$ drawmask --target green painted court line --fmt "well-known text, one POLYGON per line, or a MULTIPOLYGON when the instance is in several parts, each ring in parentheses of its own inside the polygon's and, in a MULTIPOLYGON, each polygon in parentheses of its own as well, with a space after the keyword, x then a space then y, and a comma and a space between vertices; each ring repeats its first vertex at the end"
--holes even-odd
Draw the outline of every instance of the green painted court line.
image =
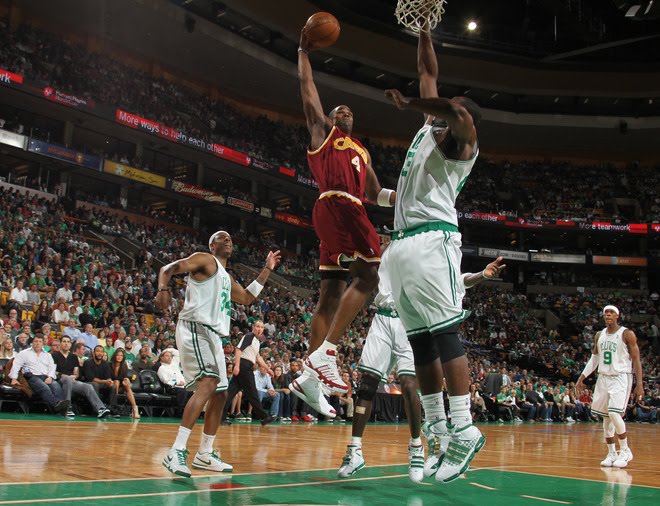
MULTIPOLYGON (((599 504, 604 501, 636 506, 660 503, 660 489, 623 484, 543 476, 528 473, 479 469, 467 472, 467 479, 460 479, 450 484, 438 484, 429 480, 423 487, 408 481, 406 465, 367 467, 349 479, 337 479, 335 469, 314 471, 270 472, 261 474, 223 475, 196 477, 189 479, 163 478, 100 482, 69 482, 51 485, 21 484, 0 488, 0 504, 40 504, 47 503, 84 505, 89 504, 125 504, 139 500, 140 506, 186 504, 194 503, 207 504, 247 505, 287 503, 339 504, 349 506, 365 506, 377 504, 421 506, 438 504, 447 501, 457 505, 518 506, 544 502, 558 504, 599 504)), ((627 474, 613 474, 612 479, 626 478, 627 474)))

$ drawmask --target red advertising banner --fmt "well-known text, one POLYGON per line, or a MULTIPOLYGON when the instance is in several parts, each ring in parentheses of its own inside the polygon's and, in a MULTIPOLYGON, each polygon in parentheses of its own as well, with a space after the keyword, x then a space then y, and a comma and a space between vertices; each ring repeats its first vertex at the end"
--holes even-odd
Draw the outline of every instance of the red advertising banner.
POLYGON ((255 208, 254 204, 250 202, 233 197, 227 197, 227 204, 231 206, 236 207, 244 211, 249 212, 253 212, 255 208))
POLYGON ((245 166, 250 166, 251 162, 251 157, 245 154, 240 152, 218 144, 210 144, 209 149, 214 155, 228 160, 239 164, 245 166))
POLYGON ((18 84, 23 84, 23 76, 16 74, 4 69, 0 68, 0 83, 7 85, 18 84))
POLYGON ((594 265, 608 265, 625 266, 646 267, 648 264, 648 259, 644 257, 637 257, 603 256, 599 256, 595 255, 591 258, 594 265))
POLYGON ((210 190, 207 190, 201 187, 173 180, 172 183, 172 189, 176 192, 191 197, 196 198, 210 202, 222 204, 225 204, 226 200, 224 196, 210 190))
POLYGON ((280 174, 287 175, 285 176, 291 177, 295 177, 295 171, 286 167, 282 166, 280 166, 279 170, 280 174))
POLYGON ((660 233, 660 224, 655 223, 650 225, 652 231, 658 233, 660 233))
POLYGON ((93 101, 80 98, 72 94, 65 93, 48 86, 43 89, 43 95, 49 100, 67 106, 77 108, 92 108, 96 105, 93 101))
POLYGON ((281 212, 275 212, 275 218, 276 220, 303 228, 313 229, 314 228, 310 220, 287 213, 281 212))

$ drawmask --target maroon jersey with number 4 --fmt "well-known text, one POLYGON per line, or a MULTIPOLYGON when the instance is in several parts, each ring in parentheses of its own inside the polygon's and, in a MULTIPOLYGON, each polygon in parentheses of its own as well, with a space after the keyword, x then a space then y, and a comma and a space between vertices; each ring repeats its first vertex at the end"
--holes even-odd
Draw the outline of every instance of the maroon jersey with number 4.
POLYGON ((334 126, 323 144, 316 150, 307 152, 308 163, 313 176, 319 186, 320 194, 329 191, 343 191, 363 201, 366 178, 365 164, 369 162, 367 152, 358 140, 342 132, 338 127, 334 126))
POLYGON ((313 212, 313 222, 316 233, 320 240, 320 271, 347 270, 347 262, 353 261, 359 258, 370 263, 378 263, 380 259, 380 240, 362 205, 364 198, 366 179, 367 152, 359 141, 346 134, 335 126, 330 132, 323 144, 316 151, 308 151, 308 163, 314 177, 319 186, 320 196, 315 204, 313 212))

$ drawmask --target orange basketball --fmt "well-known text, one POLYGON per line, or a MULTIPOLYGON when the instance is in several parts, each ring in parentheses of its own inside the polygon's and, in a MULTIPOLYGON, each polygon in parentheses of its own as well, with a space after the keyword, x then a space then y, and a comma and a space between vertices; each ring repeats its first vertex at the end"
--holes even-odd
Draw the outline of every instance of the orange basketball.
POLYGON ((312 15, 307 21, 305 25, 305 32, 310 43, 317 48, 324 48, 330 46, 338 39, 340 32, 340 26, 337 19, 331 14, 327 12, 319 12, 312 15))

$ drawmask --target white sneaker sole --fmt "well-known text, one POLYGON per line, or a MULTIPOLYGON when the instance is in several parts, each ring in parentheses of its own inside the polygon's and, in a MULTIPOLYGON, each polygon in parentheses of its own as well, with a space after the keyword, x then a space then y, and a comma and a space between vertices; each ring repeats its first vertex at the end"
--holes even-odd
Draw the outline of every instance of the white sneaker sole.
POLYGON ((297 379, 288 386, 289 390, 295 395, 306 403, 311 407, 321 414, 329 418, 335 418, 336 414, 335 410, 326 402, 327 406, 325 406, 316 399, 310 400, 310 399, 304 390, 300 385, 297 379))

